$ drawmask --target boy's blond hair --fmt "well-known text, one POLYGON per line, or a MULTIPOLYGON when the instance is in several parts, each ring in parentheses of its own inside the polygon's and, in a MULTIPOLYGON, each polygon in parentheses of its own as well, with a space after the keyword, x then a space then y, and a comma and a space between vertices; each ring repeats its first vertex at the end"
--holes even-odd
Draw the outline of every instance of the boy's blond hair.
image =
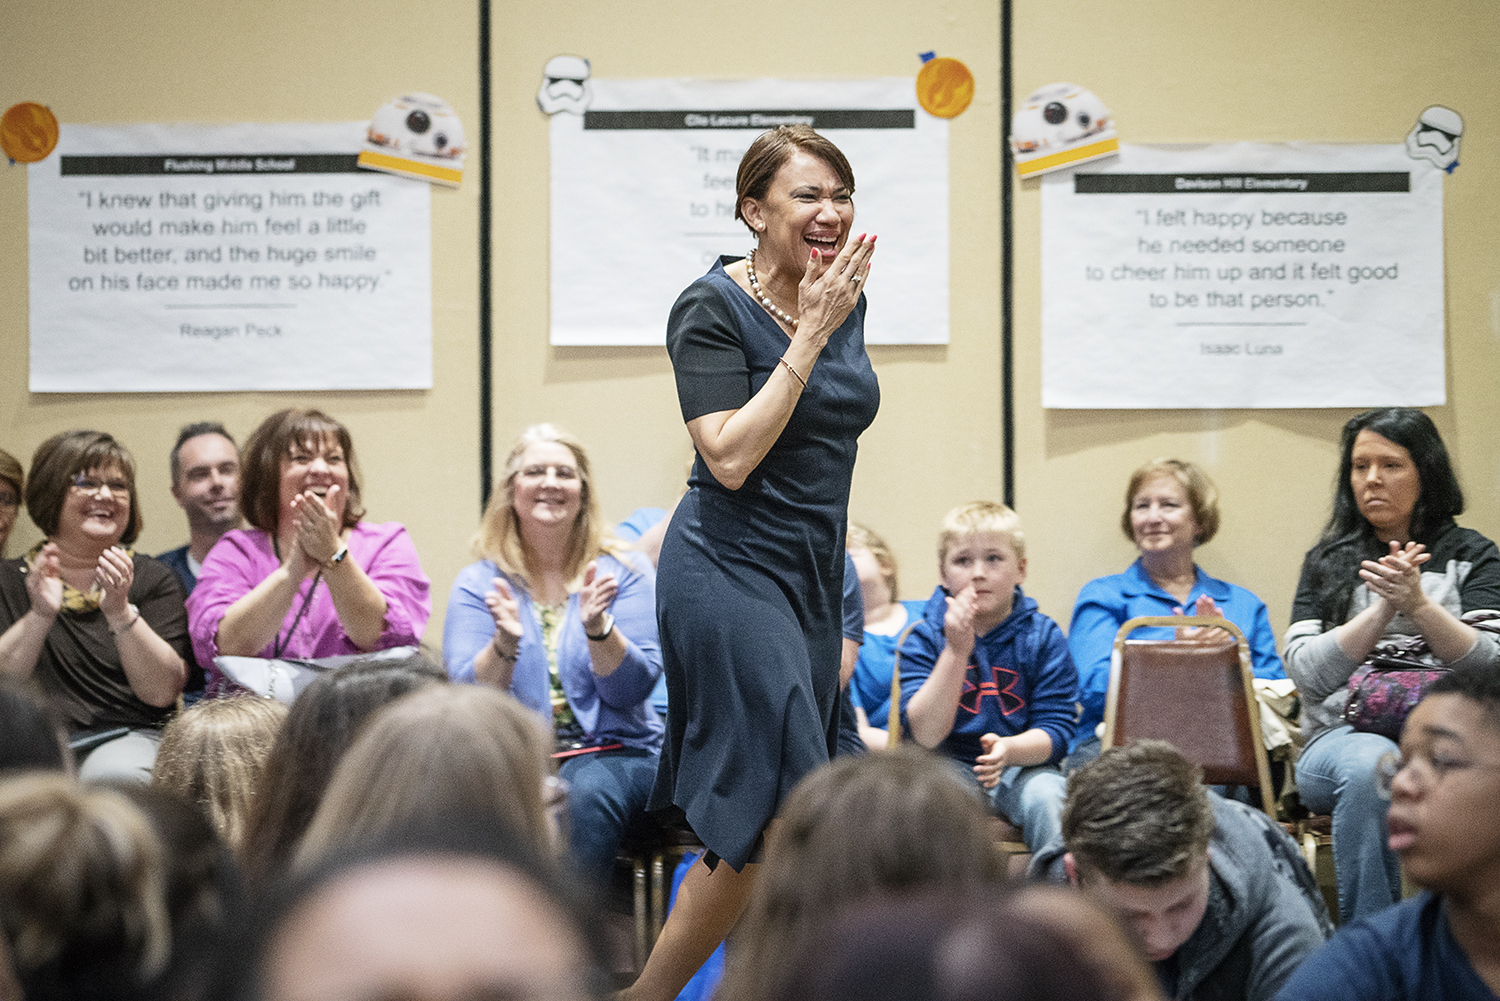
POLYGON ((938 544, 939 567, 940 571, 951 548, 962 539, 978 533, 989 532, 1003 535, 1008 538, 1018 560, 1025 558, 1025 537, 1019 516, 1005 504, 989 501, 973 501, 954 508, 947 513, 942 522, 938 544))

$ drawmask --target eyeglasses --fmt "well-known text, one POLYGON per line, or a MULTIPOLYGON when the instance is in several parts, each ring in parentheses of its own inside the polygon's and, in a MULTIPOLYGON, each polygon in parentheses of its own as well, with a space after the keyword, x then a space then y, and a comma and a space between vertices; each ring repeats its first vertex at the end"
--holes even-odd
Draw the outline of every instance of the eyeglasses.
POLYGON ((576 479, 578 474, 575 468, 569 465, 532 465, 522 468, 518 473, 519 477, 527 479, 540 480, 545 478, 549 472, 558 480, 569 480, 576 479))
POLYGON ((129 486, 123 479, 104 480, 81 473, 73 482, 72 486, 79 491, 96 498, 100 497, 103 490, 107 487, 113 496, 121 498, 128 498, 131 491, 129 486))
POLYGON ((1407 758, 1396 752, 1387 752, 1379 758, 1375 767, 1376 791, 1383 799, 1391 800, 1394 781, 1397 775, 1404 770, 1420 765, 1422 782, 1439 783, 1451 773, 1472 769, 1500 770, 1500 763, 1481 763, 1456 759, 1442 755, 1425 754, 1407 758))

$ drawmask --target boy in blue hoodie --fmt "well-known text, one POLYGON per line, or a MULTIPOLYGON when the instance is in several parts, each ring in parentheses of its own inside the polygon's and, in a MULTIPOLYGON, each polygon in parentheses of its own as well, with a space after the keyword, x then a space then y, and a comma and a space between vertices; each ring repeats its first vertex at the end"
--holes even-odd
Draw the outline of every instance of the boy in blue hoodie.
POLYGON ((1018 516, 1003 504, 979 501, 957 507, 944 517, 939 543, 941 585, 927 603, 923 618, 900 646, 903 730, 922 746, 933 748, 962 765, 987 792, 995 812, 1021 827, 1026 844, 1035 852, 1060 835, 1060 815, 1067 785, 1056 764, 1065 754, 1074 732, 1078 678, 1063 632, 1020 588, 1026 573, 1024 537, 1018 516))

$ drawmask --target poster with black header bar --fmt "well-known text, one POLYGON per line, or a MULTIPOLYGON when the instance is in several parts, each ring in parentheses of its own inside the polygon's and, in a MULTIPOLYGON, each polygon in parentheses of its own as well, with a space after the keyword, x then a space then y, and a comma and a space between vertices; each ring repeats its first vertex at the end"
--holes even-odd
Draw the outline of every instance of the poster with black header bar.
POLYGON ((1445 400, 1442 210, 1442 172, 1409 157, 1403 145, 1280 145, 1243 143, 1194 147, 1122 146, 1118 160, 1042 180, 1042 399, 1047 408, 1277 408, 1441 405, 1445 400))
POLYGON ((30 389, 34 392, 189 392, 239 390, 426 389, 432 386, 431 337, 430 186, 356 167, 366 122, 309 124, 62 126, 59 146, 49 158, 28 167, 30 271, 30 389))
POLYGON ((643 79, 618 80, 591 79, 592 102, 584 114, 558 113, 551 117, 551 343, 555 345, 662 345, 669 309, 683 289, 724 255, 743 257, 754 244, 750 231, 735 218, 735 175, 744 152, 757 135, 778 125, 803 123, 815 128, 843 150, 856 176, 854 236, 864 231, 881 237, 870 279, 865 337, 868 343, 946 343, 949 339, 947 122, 919 109, 912 77, 841 81, 643 79))

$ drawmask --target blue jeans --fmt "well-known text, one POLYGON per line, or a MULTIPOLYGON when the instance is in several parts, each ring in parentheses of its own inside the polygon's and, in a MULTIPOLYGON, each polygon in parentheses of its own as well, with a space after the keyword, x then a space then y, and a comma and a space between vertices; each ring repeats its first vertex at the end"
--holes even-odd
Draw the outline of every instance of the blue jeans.
POLYGON ((1022 828, 1023 839, 1033 854, 1061 838, 1060 818, 1066 794, 1066 780, 1059 769, 1054 765, 1010 766, 1001 773, 1000 781, 987 794, 995 812, 1022 828))
POLYGON ((643 815, 656 777, 659 755, 649 750, 626 748, 620 750, 589 753, 566 759, 559 769, 559 776, 569 784, 568 796, 571 852, 581 871, 589 878, 601 883, 609 880, 623 834, 631 824, 643 815))
POLYGON ((970 787, 980 793, 993 812, 1021 828, 1023 839, 1031 852, 1035 853, 1061 837, 1060 817, 1066 793, 1066 780, 1055 765, 1011 766, 1003 770, 999 781, 993 789, 985 789, 978 783, 971 764, 949 758, 955 770, 966 778, 970 787))
POLYGON ((1388 847, 1386 821, 1387 803, 1376 791, 1375 766, 1381 755, 1398 750, 1396 744, 1380 735, 1356 731, 1345 724, 1322 734, 1304 749, 1296 764, 1296 782, 1302 802, 1315 812, 1332 814, 1333 849, 1341 925, 1371 915, 1401 900, 1400 860, 1388 847))

